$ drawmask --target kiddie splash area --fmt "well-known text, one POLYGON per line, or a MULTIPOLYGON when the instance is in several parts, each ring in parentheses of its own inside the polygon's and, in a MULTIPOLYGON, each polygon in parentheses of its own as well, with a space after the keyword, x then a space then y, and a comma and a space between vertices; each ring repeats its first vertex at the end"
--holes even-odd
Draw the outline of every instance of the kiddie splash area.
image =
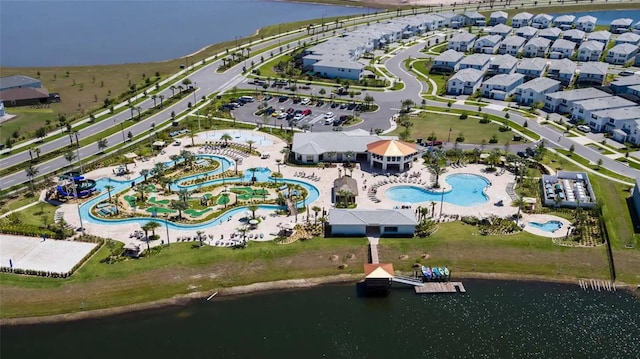
POLYGON ((87 197, 93 194, 96 190, 96 181, 91 179, 87 179, 78 172, 67 172, 59 177, 59 181, 56 189, 58 197, 87 197))

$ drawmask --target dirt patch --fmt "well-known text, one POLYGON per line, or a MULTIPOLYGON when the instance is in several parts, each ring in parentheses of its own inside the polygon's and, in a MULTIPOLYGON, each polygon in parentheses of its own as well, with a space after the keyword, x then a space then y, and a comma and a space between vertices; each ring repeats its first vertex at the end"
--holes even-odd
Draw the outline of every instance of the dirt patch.
POLYGON ((340 256, 334 255, 332 255, 328 258, 333 262, 334 262, 338 261, 339 257, 340 256))
POLYGON ((403 261, 405 261, 409 259, 409 256, 405 254, 401 255, 398 258, 403 261))

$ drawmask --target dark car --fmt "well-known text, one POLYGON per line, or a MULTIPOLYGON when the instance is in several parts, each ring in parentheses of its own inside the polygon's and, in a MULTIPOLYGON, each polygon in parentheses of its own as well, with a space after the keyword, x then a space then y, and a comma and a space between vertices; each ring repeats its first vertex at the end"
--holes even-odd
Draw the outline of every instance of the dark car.
POLYGON ((295 112, 295 109, 290 107, 290 109, 289 107, 286 111, 287 114, 291 114, 291 113, 295 112))
POLYGON ((341 104, 340 104, 339 108, 342 109, 343 109, 347 108, 347 104, 343 103, 341 104))
POLYGON ((338 104, 334 102, 335 103, 331 103, 331 108, 335 108, 338 107, 338 104))
POLYGON ((264 101, 268 101, 272 99, 273 97, 271 95, 267 95, 266 97, 265 95, 264 101))
POLYGON ((300 103, 301 101, 302 100, 298 97, 294 97, 293 99, 293 103, 296 104, 300 103))
POLYGON ((280 103, 285 102, 289 99, 288 98, 287 96, 280 96, 278 99, 278 100, 280 103))
POLYGON ((435 141, 430 141, 424 142, 424 145, 427 146, 442 146, 443 142, 439 140, 433 140, 435 141))
POLYGON ((353 109, 357 106, 356 105, 355 103, 351 103, 347 105, 347 109, 350 110, 355 110, 353 109))
POLYGON ((535 151, 530 147, 529 147, 525 149, 526 153, 526 154, 530 156, 534 156, 535 155, 535 151))
POLYGON ((518 151, 520 152, 516 152, 518 153, 516 154, 522 158, 528 158, 529 156, 526 152, 522 151, 518 151))

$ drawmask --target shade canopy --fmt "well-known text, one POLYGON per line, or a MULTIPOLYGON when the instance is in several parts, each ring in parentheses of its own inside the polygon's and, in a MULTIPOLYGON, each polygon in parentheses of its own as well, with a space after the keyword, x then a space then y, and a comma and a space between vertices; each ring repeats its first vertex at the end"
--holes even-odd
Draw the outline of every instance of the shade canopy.
POLYGON ((374 142, 367 145, 368 152, 381 156, 406 156, 411 155, 417 153, 416 145, 410 143, 398 140, 380 140, 375 142, 374 142))

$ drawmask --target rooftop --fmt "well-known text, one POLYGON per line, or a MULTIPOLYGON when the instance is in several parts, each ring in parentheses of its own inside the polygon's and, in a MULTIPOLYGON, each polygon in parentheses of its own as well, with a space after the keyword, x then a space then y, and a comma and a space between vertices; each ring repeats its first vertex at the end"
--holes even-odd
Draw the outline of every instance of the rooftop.
POLYGON ((636 105, 635 103, 618 96, 612 96, 608 97, 605 97, 580 101, 576 102, 576 106, 580 106, 585 110, 611 109, 615 108, 628 107, 632 107, 636 105))
POLYGON ((587 40, 600 40, 607 41, 611 38, 611 34, 610 32, 605 30, 600 30, 602 31, 597 31, 593 32, 588 35, 587 36, 587 40))
POLYGON ((31 77, 22 75, 15 75, 13 76, 4 77, 0 78, 0 90, 5 89, 23 86, 39 82, 41 81, 31 77))
POLYGON ((527 20, 532 18, 533 16, 533 14, 526 12, 522 12, 517 14, 512 18, 515 20, 527 20))
POLYGON ((639 51, 638 50, 638 46, 627 43, 622 43, 616 45, 609 50, 609 53, 613 53, 628 54, 639 51))
POLYGON ((5 90, 0 91, 0 100, 5 101, 15 101, 33 99, 41 99, 49 97, 49 92, 42 88, 35 88, 25 87, 23 88, 12 88, 5 90))
POLYGON ((588 22, 595 23, 597 22, 597 18, 589 15, 588 15, 578 18, 576 22, 579 23, 583 23, 588 22))
POLYGON ((389 156, 406 156, 414 154, 418 152, 415 144, 410 143, 398 140, 380 140, 369 144, 368 143, 367 148, 368 152, 382 156, 388 157, 389 156))
POLYGON ((528 89, 535 92, 541 92, 547 90, 552 87, 560 84, 560 82, 556 80, 544 77, 538 77, 523 84, 517 87, 523 90, 528 89))
POLYGON ((562 39, 558 39, 556 40, 555 40, 551 47, 552 49, 556 48, 557 49, 575 49, 576 45, 576 43, 568 40, 562 39))
POLYGON ((508 85, 518 81, 519 80, 524 78, 524 75, 518 73, 514 73, 512 74, 501 74, 494 76, 491 78, 483 82, 483 84, 488 85, 508 85))
POLYGON ((413 209, 374 209, 370 210, 358 209, 329 209, 329 224, 332 225, 392 225, 396 226, 403 225, 416 225, 417 221, 413 209))
POLYGON ((600 117, 604 117, 615 120, 636 120, 640 119, 640 106, 636 106, 632 107, 626 107, 593 112, 593 115, 600 117))
POLYGON ((592 40, 591 40, 583 42, 580 46, 579 49, 586 49, 592 51, 602 51, 604 48, 604 43, 592 40))
POLYGON ((581 74, 595 74, 605 76, 607 72, 608 68, 608 63, 598 62, 591 61, 593 62, 585 62, 580 66, 579 70, 581 74))
POLYGON ((358 130, 334 132, 333 131, 325 132, 313 132, 295 133, 293 139, 292 152, 309 155, 317 154, 321 154, 329 152, 345 152, 350 151, 358 153, 364 153, 367 149, 367 145, 373 142, 384 139, 392 139, 396 137, 384 137, 371 134, 367 131, 359 129, 358 130))
POLYGON ((611 85, 618 86, 628 86, 639 85, 640 83, 640 75, 631 75, 633 76, 619 77, 612 82, 611 81, 611 85))
POLYGON ((466 32, 462 32, 450 39, 449 42, 469 42, 475 39, 476 37, 476 35, 466 32))
POLYGON ((449 62, 457 62, 461 60, 464 56, 464 53, 456 51, 452 49, 450 49, 441 53, 441 54, 434 58, 434 61, 449 62))
POLYGON ((484 73, 483 71, 471 68, 467 68, 459 71, 454 74, 449 80, 458 80, 464 82, 475 82, 480 81, 483 77, 484 73))
POLYGON ((522 37, 515 35, 513 36, 509 36, 504 39, 501 44, 507 46, 522 46, 526 41, 526 39, 522 37))
POLYGON ((608 93, 594 88, 580 88, 582 89, 577 89, 565 91, 560 91, 552 93, 547 95, 547 97, 565 99, 569 101, 578 101, 588 99, 603 97, 607 97, 612 96, 608 93))

